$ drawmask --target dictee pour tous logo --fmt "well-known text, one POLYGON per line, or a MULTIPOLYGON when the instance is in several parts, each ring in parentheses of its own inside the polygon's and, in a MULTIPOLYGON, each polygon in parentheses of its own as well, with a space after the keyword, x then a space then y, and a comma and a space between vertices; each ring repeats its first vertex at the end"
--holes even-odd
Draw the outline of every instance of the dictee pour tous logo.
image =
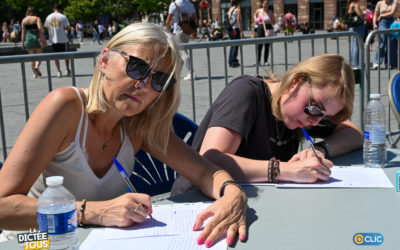
POLYGON ((17 239, 19 244, 24 247, 24 250, 45 249, 49 249, 50 243, 49 245, 49 240, 47 232, 40 231, 36 231, 34 228, 34 231, 30 230, 30 232, 17 234, 17 239))

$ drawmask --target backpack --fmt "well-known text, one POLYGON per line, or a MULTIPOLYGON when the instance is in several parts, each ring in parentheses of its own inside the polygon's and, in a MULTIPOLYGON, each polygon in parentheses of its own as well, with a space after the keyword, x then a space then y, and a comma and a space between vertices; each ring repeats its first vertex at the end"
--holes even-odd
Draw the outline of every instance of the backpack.
POLYGON ((196 23, 192 17, 192 16, 186 13, 182 13, 179 8, 177 4, 174 1, 175 6, 179 13, 179 20, 178 24, 184 33, 190 35, 196 32, 197 27, 196 23))
POLYGON ((233 12, 235 11, 236 7, 235 7, 231 13, 230 15, 228 11, 225 15, 225 18, 223 24, 224 29, 230 32, 231 31, 233 30, 233 24, 234 24, 232 19, 231 17, 233 12))

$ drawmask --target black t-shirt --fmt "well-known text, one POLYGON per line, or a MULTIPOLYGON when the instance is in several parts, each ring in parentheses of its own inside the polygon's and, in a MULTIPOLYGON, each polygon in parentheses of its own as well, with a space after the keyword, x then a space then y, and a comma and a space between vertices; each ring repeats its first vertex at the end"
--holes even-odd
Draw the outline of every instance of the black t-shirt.
MULTIPOLYGON (((233 80, 220 94, 210 108, 203 119, 196 133, 192 146, 195 150, 199 151, 201 147, 206 131, 212 127, 222 127, 230 129, 238 133, 242 136, 242 140, 235 154, 236 155, 252 159, 261 160, 268 160, 274 157, 282 161, 288 161, 292 156, 298 152, 299 140, 299 134, 301 137, 301 131, 297 130, 290 130, 285 126, 283 122, 276 120, 272 113, 271 106, 271 94, 267 84, 262 79, 252 76, 244 75, 233 80)), ((325 119, 321 121, 320 125, 308 130, 311 136, 323 138, 327 137, 337 126, 325 119)), ((185 190, 178 187, 180 181, 175 182, 172 194, 178 194, 174 190, 185 190)))
POLYGON ((220 94, 206 114, 197 131, 193 143, 193 148, 199 151, 207 129, 211 127, 222 127, 230 129, 238 133, 242 136, 242 141, 235 154, 243 157, 260 160, 268 160, 274 156, 283 161, 288 161, 297 151, 299 142, 294 135, 293 131, 286 128, 282 122, 276 121, 272 113, 270 100, 271 94, 267 84, 261 79, 254 77, 245 75, 234 79, 220 94), (283 142, 281 146, 277 146, 278 141, 283 142))

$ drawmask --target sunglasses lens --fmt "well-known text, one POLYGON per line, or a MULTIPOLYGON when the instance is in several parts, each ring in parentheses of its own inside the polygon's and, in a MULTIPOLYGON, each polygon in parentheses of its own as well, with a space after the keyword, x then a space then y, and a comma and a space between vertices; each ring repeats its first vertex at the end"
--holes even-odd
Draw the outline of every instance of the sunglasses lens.
MULTIPOLYGON (((153 74, 152 79, 151 86, 152 84, 153 89, 157 91, 157 92, 161 92, 165 84, 167 83, 170 76, 169 75, 162 72, 157 72, 153 74)), ((173 86, 173 84, 177 81, 173 78, 171 78, 170 82, 167 89, 168 89, 173 86)))
POLYGON ((319 108, 316 106, 309 106, 305 108, 304 111, 306 114, 312 117, 323 117, 324 115, 320 108, 319 108))
POLYGON ((149 69, 150 68, 148 64, 143 61, 136 59, 134 59, 130 58, 129 62, 127 65, 126 69, 128 76, 132 78, 137 80, 141 80, 145 78, 148 75, 149 69))

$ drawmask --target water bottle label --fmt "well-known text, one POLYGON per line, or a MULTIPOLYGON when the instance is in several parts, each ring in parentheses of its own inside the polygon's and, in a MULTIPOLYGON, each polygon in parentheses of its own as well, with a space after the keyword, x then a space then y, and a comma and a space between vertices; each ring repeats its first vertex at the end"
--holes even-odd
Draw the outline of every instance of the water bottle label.
POLYGON ((76 209, 70 211, 65 213, 53 214, 47 214, 37 213, 39 228, 40 231, 47 231, 49 235, 56 234, 63 234, 71 232, 77 229, 77 220, 76 209))
POLYGON ((369 136, 372 144, 385 144, 386 142, 386 133, 385 126, 383 125, 375 125, 370 127, 369 136))
POLYGON ((364 131, 364 139, 369 140, 370 140, 370 133, 368 131, 364 131))

